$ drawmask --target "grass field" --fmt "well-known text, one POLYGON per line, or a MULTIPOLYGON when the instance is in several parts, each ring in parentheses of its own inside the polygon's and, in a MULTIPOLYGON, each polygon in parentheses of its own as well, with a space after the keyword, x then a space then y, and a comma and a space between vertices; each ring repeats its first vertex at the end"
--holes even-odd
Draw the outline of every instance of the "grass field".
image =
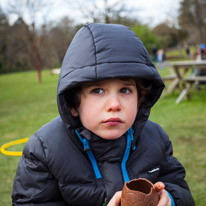
MULTIPOLYGON (((182 163, 186 169, 187 173, 186 178, 194 196, 197 206, 204 206, 206 201, 206 128, 206 86, 199 91, 192 90, 192 101, 183 100, 179 105, 174 104, 178 94, 169 95, 159 101, 152 110, 150 119, 159 123, 169 135, 173 143, 174 150, 174 154, 182 163)), ((37 84, 36 72, 19 73, 0 76, 0 146, 10 141, 31 136, 37 129, 58 115, 56 103, 56 91, 58 75, 50 75, 49 71, 43 71, 43 82, 41 85, 37 84)), ((0 206, 11 206, 11 200, 10 195, 11 193, 13 180, 18 162, 20 157, 7 156, 0 153, 0 206)), ((24 144, 9 147, 9 150, 17 150, 22 151, 24 144)))

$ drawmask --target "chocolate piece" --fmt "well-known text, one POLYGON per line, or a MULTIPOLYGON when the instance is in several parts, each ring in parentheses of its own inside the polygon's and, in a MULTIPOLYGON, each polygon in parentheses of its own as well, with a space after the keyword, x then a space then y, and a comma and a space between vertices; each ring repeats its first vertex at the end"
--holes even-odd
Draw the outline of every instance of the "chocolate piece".
POLYGON ((150 181, 144 178, 138 178, 140 179, 135 179, 125 183, 122 191, 121 204, 121 206, 157 206, 157 205, 159 201, 159 194, 158 192, 154 190, 153 185, 150 181))

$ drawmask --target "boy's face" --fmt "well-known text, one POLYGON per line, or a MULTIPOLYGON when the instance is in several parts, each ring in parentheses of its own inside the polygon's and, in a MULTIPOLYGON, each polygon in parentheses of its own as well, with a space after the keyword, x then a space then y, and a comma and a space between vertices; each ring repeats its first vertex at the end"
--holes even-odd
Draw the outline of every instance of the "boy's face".
POLYGON ((131 126, 135 120, 138 109, 138 94, 135 81, 131 79, 126 80, 116 79, 109 80, 105 80, 96 82, 89 83, 85 83, 83 87, 80 99, 81 102, 79 107, 76 111, 73 107, 71 110, 72 115, 76 117, 79 116, 82 123, 84 127, 91 131, 100 137, 104 139, 116 139, 123 135, 131 126))

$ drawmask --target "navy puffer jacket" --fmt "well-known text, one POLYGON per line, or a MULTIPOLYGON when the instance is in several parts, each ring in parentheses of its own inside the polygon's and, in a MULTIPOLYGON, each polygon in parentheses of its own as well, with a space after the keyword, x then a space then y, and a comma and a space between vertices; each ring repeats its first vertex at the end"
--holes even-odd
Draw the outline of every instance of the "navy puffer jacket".
POLYGON ((21 206, 25 205, 32 206, 36 205, 41 206, 78 206, 100 206, 109 201, 116 191, 122 190, 124 182, 135 178, 144 177, 154 183, 158 181, 164 182, 166 186, 166 190, 172 195, 176 206, 193 206, 194 202, 187 184, 184 179, 185 175, 185 171, 181 164, 172 155, 172 145, 167 135, 159 125, 148 120, 150 110, 160 96, 163 89, 164 85, 157 71, 151 61, 145 48, 142 43, 130 29, 122 25, 104 24, 89 24, 78 31, 69 47, 63 62, 59 79, 57 99, 60 116, 45 125, 32 136, 31 136, 24 149, 22 158, 19 163, 14 183, 12 195, 13 206, 21 206), (106 140, 99 137, 84 128, 72 116, 65 101, 69 101, 65 94, 72 88, 83 82, 88 82, 121 77, 138 78, 144 79, 146 83, 152 85, 152 93, 146 97, 142 105, 139 110, 131 130, 118 139, 114 140, 106 140), (125 155, 128 151, 129 156, 125 155))

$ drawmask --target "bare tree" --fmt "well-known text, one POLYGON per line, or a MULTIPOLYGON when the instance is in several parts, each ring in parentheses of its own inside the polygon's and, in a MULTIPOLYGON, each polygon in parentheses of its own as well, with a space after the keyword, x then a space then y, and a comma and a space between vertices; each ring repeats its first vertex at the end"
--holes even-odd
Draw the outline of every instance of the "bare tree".
POLYGON ((43 9, 44 5, 43 1, 41 0, 14 0, 9 2, 9 12, 10 14, 14 14, 18 16, 18 21, 20 21, 23 26, 24 33, 27 38, 30 57, 33 65, 36 70, 37 70, 38 78, 38 83, 42 82, 41 72, 42 68, 42 61, 40 51, 40 45, 41 43, 39 38, 38 35, 36 27, 37 16, 39 12, 43 9), (27 16, 27 21, 23 20, 26 18, 23 16, 27 16))
MULTIPOLYGON (((132 9, 127 9, 124 3, 124 0, 118 0, 114 1, 106 0, 91 0, 85 1, 79 0, 75 1, 67 0, 69 6, 71 7, 71 5, 75 7, 78 11, 79 10, 84 20, 85 18, 86 22, 96 22, 111 23, 115 22, 116 23, 121 23, 121 21, 123 17, 123 13, 127 13, 127 14, 132 12, 132 9)), ((124 17, 128 20, 129 18, 124 17)))
POLYGON ((181 3, 179 19, 179 23, 182 28, 188 31, 188 32, 190 36, 196 34, 194 33, 198 33, 199 37, 196 37, 196 43, 201 43, 198 41, 205 42, 206 40, 206 1, 204 0, 183 0, 181 3))
POLYGON ((40 31, 39 31, 41 39, 42 44, 41 45, 41 53, 43 58, 42 59, 43 65, 45 65, 50 68, 57 67, 59 67, 62 63, 63 59, 68 48, 68 46, 71 42, 77 30, 72 20, 68 17, 63 17, 63 18, 56 22, 51 24, 43 25, 40 31))

